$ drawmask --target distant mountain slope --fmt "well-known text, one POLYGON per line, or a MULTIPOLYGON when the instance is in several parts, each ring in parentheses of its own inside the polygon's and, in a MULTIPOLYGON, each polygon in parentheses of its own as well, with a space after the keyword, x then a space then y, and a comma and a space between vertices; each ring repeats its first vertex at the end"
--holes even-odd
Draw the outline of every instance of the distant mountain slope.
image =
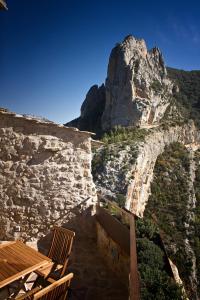
POLYGON ((175 92, 175 97, 178 102, 183 105, 188 118, 191 118, 195 120, 198 126, 200 126, 200 70, 190 71, 179 70, 177 69, 167 67, 168 76, 175 81, 179 88, 179 91, 175 92))

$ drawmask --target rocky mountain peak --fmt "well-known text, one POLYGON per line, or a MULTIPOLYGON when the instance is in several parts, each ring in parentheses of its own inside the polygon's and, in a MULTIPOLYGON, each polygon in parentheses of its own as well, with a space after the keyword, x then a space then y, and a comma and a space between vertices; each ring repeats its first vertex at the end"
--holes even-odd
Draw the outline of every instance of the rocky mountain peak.
POLYGON ((108 130, 117 125, 128 126, 140 126, 157 123, 162 119, 167 108, 170 103, 170 99, 172 94, 173 83, 167 78, 167 73, 162 54, 158 48, 154 48, 148 51, 145 41, 142 39, 137 39, 129 35, 124 40, 121 44, 119 44, 112 50, 109 61, 108 69, 108 73, 106 81, 106 104, 104 112, 102 116, 102 126, 104 130, 108 130))
POLYGON ((154 124, 159 124, 165 114, 167 108, 171 103, 173 84, 167 76, 167 72, 162 54, 157 47, 148 50, 144 40, 136 38, 129 34, 122 42, 117 44, 111 52, 108 65, 107 78, 104 86, 99 88, 96 86, 92 87, 88 93, 81 109, 81 116, 76 123, 73 121, 65 125, 70 126, 72 125, 84 130, 97 131, 96 124, 88 123, 86 119, 94 120, 90 113, 96 114, 98 110, 99 127, 100 131, 107 131, 118 125, 125 126, 150 126, 154 124), (89 124, 90 128, 80 128, 81 120, 85 119, 84 124, 89 124))
POLYGON ((132 53, 138 51, 138 52, 141 56, 146 57, 147 53, 147 47, 145 42, 144 39, 137 39, 132 36, 133 35, 128 35, 120 45, 122 45, 122 47, 128 54, 129 52, 130 57, 132 57, 132 53))

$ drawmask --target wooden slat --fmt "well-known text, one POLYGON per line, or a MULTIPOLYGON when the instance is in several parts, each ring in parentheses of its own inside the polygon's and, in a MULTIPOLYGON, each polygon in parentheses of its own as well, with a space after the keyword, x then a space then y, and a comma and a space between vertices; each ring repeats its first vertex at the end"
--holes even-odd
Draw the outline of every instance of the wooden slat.
MULTIPOLYGON (((38 292, 34 295, 33 299, 35 300, 40 299, 44 296, 46 295, 46 299, 56 299, 58 298, 55 298, 56 290, 56 289, 62 285, 67 283, 68 281, 68 287, 70 283, 70 281, 73 277, 73 273, 71 273, 54 282, 50 285, 38 292), (53 295, 51 294, 48 298, 48 294, 53 291, 54 291, 53 295)), ((64 292, 67 293, 67 290, 64 292)), ((63 298, 64 300, 64 297, 63 298)))
POLYGON ((39 291, 41 288, 42 287, 37 287, 33 289, 22 295, 17 296, 16 300, 18 300, 31 299, 35 293, 39 291))
MULTIPOLYGON (((69 255, 71 252, 73 241, 75 234, 76 233, 63 227, 54 226, 53 231, 53 237, 52 241, 48 255, 49 259, 50 257, 55 264, 54 266, 56 270, 57 269, 57 265, 62 265, 62 269, 60 272, 60 278, 64 275, 67 265, 69 257, 69 255)), ((40 269, 37 273, 43 277, 47 277, 49 274, 48 275, 48 270, 44 270, 40 269)))
POLYGON ((9 242, 8 242, 0 244, 0 249, 7 246, 15 243, 15 241, 11 241, 9 242))
POLYGON ((51 259, 47 257, 26 245, 20 241, 15 242, 10 244, 5 244, 0 247, 0 288, 1 288, 22 277, 42 267, 47 266, 52 263, 51 259))
POLYGON ((15 274, 4 280, 0 282, 0 288, 1 288, 7 285, 16 280, 21 278, 21 277, 26 275, 36 270, 42 266, 46 264, 46 261, 45 261, 38 263, 31 267, 27 268, 24 270, 15 274))

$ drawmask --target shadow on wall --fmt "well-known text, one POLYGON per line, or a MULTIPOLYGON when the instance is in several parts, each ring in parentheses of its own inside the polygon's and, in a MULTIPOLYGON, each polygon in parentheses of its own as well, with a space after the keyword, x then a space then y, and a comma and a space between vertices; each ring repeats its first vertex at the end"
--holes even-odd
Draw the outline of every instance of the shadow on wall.
MULTIPOLYGON (((70 299, 82 300, 87 299, 87 300, 100 299, 123 300, 128 299, 128 289, 112 270, 109 267, 106 262, 104 257, 99 249, 97 241, 96 218, 93 214, 94 206, 91 206, 82 210, 80 208, 82 203, 70 211, 69 214, 74 213, 73 217, 65 223, 60 223, 58 224, 68 229, 75 231, 75 236, 67 269, 67 273, 72 272, 75 274, 71 284, 72 292, 72 296, 70 299)), ((52 234, 50 231, 47 235, 38 241, 38 250, 44 254, 48 255, 48 250, 51 244, 52 238, 52 234)))
MULTIPOLYGON (((94 206, 92 205, 86 208, 81 207, 90 199, 86 199, 70 210, 67 215, 62 216, 58 219, 55 221, 53 225, 57 225, 66 228, 75 232, 75 239, 74 244, 76 244, 76 241, 80 241, 84 238, 90 239, 89 238, 95 239, 96 237, 95 222, 93 215, 94 210, 94 206), (65 222, 61 221, 65 220, 65 222)), ((37 246, 39 251, 45 254, 47 254, 49 248, 51 244, 52 238, 52 232, 49 232, 37 242, 37 246)))

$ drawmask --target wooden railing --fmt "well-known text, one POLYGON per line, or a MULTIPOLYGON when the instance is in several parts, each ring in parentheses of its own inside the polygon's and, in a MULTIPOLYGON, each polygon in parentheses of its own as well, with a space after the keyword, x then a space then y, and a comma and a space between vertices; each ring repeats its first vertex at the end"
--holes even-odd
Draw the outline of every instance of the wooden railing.
MULTIPOLYGON (((103 201, 106 207, 106 210, 102 211, 99 204, 99 209, 104 217, 101 218, 107 232, 121 247, 125 249, 129 248, 128 252, 130 255, 130 264, 129 287, 129 300, 140 300, 140 290, 138 270, 137 261, 136 239, 135 224, 135 216, 130 212, 123 208, 120 208, 116 203, 104 198, 103 201), (109 218, 109 214, 114 216, 124 225, 125 225, 127 230, 129 227, 128 239, 127 236, 125 228, 124 230, 117 230, 117 225, 114 221, 109 218), (127 238, 128 240, 128 246, 127 243, 127 238)), ((98 208, 97 210, 97 216, 98 214, 98 208)))

